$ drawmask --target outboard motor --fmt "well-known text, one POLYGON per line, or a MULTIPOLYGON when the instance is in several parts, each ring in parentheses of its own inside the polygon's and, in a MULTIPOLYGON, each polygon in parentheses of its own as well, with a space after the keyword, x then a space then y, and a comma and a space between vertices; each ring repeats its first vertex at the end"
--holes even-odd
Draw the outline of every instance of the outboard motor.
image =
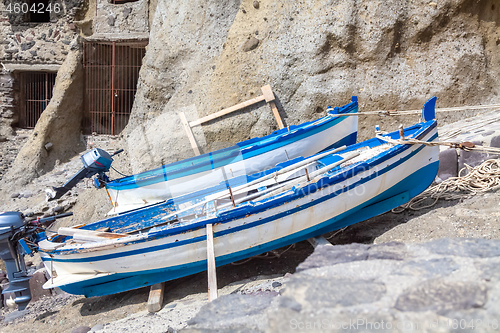
POLYGON ((94 148, 80 157, 84 167, 61 187, 54 187, 51 189, 46 189, 47 196, 47 200, 50 201, 58 199, 70 190, 81 180, 85 178, 90 178, 96 174, 99 174, 96 180, 96 184, 99 185, 110 180, 108 178, 105 174, 110 168, 113 160, 112 157, 117 154, 124 152, 122 148, 111 155, 105 151, 99 148, 94 148))
POLYGON ((2 292, 3 294, 10 293, 15 293, 16 296, 15 301, 20 311, 24 310, 31 299, 31 295, 29 285, 29 279, 32 277, 27 274, 24 258, 24 254, 31 254, 32 250, 27 244, 24 239, 29 239, 31 243, 36 243, 37 239, 38 227, 44 224, 53 222, 55 219, 72 215, 72 213, 66 213, 37 220, 30 222, 26 222, 22 213, 16 212, 0 212, 0 257, 5 263, 9 283, 9 287, 2 292))
POLYGON ((24 310, 31 299, 31 295, 29 285, 29 281, 30 277, 27 274, 24 260, 18 243, 11 240, 24 226, 24 219, 22 214, 18 212, 0 212, 0 258, 5 262, 9 283, 9 287, 2 292, 3 294, 12 292, 16 294, 15 302, 18 306, 18 310, 24 310))

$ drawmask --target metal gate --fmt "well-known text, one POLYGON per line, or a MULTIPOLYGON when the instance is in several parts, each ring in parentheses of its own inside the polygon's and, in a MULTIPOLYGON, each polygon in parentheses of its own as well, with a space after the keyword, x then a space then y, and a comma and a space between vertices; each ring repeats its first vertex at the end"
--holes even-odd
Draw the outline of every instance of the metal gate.
POLYGON ((34 128, 42 112, 44 111, 53 95, 53 88, 55 83, 56 73, 42 72, 21 72, 19 75, 20 88, 19 119, 19 127, 24 128, 34 128))
POLYGON ((145 51, 145 43, 124 43, 112 42, 108 43, 92 42, 83 42, 84 50, 83 61, 85 73, 85 113, 83 123, 84 133, 108 134, 115 135, 120 133, 128 122, 135 96, 139 73, 145 51))

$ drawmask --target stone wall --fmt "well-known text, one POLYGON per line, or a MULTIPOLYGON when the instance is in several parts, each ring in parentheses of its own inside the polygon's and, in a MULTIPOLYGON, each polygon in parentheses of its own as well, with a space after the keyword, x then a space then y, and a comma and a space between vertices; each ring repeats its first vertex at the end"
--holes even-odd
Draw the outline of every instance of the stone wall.
POLYGON ((51 71, 56 71, 58 66, 63 63, 70 49, 70 45, 78 36, 78 29, 73 21, 84 9, 84 0, 57 1, 51 2, 50 22, 35 23, 30 21, 30 8, 22 5, 27 5, 28 1, 7 0, 0 2, 0 62, 2 66, 0 74, 0 137, 5 137, 13 134, 12 125, 16 124, 17 120, 15 89, 16 81, 13 72, 14 70, 35 71, 41 68, 46 69, 50 67, 51 71))
POLYGON ((26 2, 15 0, 5 0, 0 3, 0 36, 2 36, 0 42, 0 61, 4 63, 43 64, 61 64, 64 60, 69 50, 69 45, 74 38, 78 35, 77 28, 73 22, 74 18, 79 15, 79 12, 83 5, 84 0, 55 1, 49 3, 53 4, 53 9, 58 8, 50 13, 50 22, 37 23, 29 22, 28 13, 24 13, 22 8, 18 14, 14 12, 16 4, 21 5, 26 2), (54 7, 56 3, 59 7, 54 7))
POLYGON ((9 136, 13 134, 13 131, 10 125, 16 120, 15 117, 16 115, 14 111, 14 100, 13 93, 14 79, 10 72, 0 70, 0 142, 4 141, 9 136))
MULTIPOLYGON (((108 0, 89 0, 49 1, 52 9, 49 22, 34 23, 28 7, 23 7, 23 3, 16 0, 6 0, 0 3, 0 61, 3 67, 0 78, 0 139, 13 134, 12 126, 17 124, 16 99, 16 71, 48 71, 55 72, 68 56, 69 52, 78 53, 81 45, 80 34, 94 41, 108 41, 117 37, 129 40, 139 37, 143 40, 147 37, 149 29, 149 15, 155 11, 150 8, 150 0, 144 0, 114 5, 108 0)), ((62 151, 49 153, 40 148, 45 144, 35 135, 28 141, 34 144, 36 148, 27 148, 21 151, 20 164, 13 164, 24 170, 26 166, 21 164, 31 165, 35 169, 23 174, 27 181, 35 175, 44 172, 54 165, 55 161, 67 157, 68 150, 74 153, 81 147, 75 138, 79 138, 80 128, 72 126, 70 131, 62 131, 58 135, 69 134, 69 137, 61 137, 61 143, 68 141, 74 144, 75 149, 62 148, 62 151), (33 155, 39 160, 34 161, 33 155), (32 154, 33 149, 38 153, 32 154)), ((50 119, 54 115, 68 114, 69 110, 73 110, 73 120, 82 118, 84 88, 82 82, 81 66, 77 69, 79 73, 69 77, 70 79, 77 78, 78 82, 65 82, 65 85, 81 87, 75 96, 75 102, 68 110, 60 110, 60 105, 52 103, 50 119)), ((49 121, 36 132, 44 138, 51 137, 57 122, 49 121)), ((54 95, 66 93, 54 90, 54 95)), ((55 137, 50 141, 58 141, 55 137)), ((81 55, 75 55, 81 60, 81 55)), ((156 2, 152 1, 155 7, 156 2)))
POLYGON ((81 139, 81 126, 84 92, 84 78, 82 66, 82 53, 77 42, 73 43, 69 53, 60 69, 56 78, 53 97, 39 119, 26 144, 22 147, 9 171, 4 175, 2 187, 9 188, 25 185, 37 177, 52 169, 55 165, 65 162, 85 149, 84 144, 81 139))
POLYGON ((98 0, 96 10, 97 14, 94 19, 93 25, 94 29, 94 33, 98 34, 109 33, 113 33, 123 35, 133 33, 149 33, 149 0, 141 0, 120 4, 111 4, 109 0, 98 0))

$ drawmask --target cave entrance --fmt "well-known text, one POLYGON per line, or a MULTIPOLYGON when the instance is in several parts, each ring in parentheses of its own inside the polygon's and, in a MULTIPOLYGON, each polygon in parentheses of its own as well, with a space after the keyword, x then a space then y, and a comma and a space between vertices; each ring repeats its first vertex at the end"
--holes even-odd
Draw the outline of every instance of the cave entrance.
POLYGON ((136 92, 139 73, 145 53, 146 42, 83 42, 83 63, 85 74, 85 110, 82 127, 85 134, 104 134, 117 135, 122 131, 128 122, 136 92))
POLYGON ((53 89, 56 77, 56 73, 50 72, 19 72, 20 91, 19 102, 19 128, 34 128, 42 112, 44 111, 53 95, 53 89))

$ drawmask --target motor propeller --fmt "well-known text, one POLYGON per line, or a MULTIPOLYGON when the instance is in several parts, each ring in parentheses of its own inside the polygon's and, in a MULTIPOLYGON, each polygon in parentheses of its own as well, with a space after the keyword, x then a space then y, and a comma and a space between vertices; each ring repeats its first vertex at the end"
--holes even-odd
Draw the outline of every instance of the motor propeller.
POLYGON ((9 284, 8 288, 2 291, 3 294, 10 293, 15 293, 16 297, 14 301, 18 305, 18 309, 21 311, 25 309, 31 299, 29 284, 30 277, 27 273, 24 257, 25 254, 30 254, 38 249, 32 245, 37 243, 43 236, 44 226, 51 223, 57 219, 73 215, 71 212, 30 221, 26 221, 23 214, 19 212, 0 212, 0 257, 4 262, 6 267, 9 284))

